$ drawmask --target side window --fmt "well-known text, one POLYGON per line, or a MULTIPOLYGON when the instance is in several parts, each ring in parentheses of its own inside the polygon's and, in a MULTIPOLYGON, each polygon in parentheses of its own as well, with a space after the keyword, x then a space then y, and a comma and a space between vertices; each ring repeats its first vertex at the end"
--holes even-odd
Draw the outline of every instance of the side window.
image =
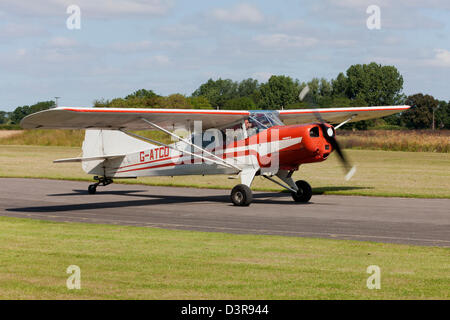
POLYGON ((310 138, 311 137, 319 137, 319 127, 316 126, 316 127, 311 128, 309 131, 310 138))

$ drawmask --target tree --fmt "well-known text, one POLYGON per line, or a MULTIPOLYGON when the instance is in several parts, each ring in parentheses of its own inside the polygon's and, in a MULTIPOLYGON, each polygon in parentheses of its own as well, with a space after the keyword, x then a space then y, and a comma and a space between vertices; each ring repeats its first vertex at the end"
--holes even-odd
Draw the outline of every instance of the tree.
POLYGON ((213 107, 214 108, 218 107, 223 108, 227 100, 229 100, 238 97, 238 84, 229 79, 224 80, 219 78, 218 80, 214 80, 210 79, 205 83, 200 86, 197 90, 193 92, 192 96, 195 97, 203 96, 207 98, 213 107))
POLYGON ((341 72, 342 73, 339 73, 336 79, 331 81, 332 89, 332 95, 335 97, 347 97, 348 80, 346 76, 341 72))
POLYGON ((233 110, 249 110, 256 109, 256 106, 253 100, 249 97, 240 97, 238 98, 234 98, 227 101, 224 106, 224 109, 233 110))
POLYGON ((450 129, 450 100, 448 103, 444 101, 440 101, 439 103, 439 107, 436 111, 435 115, 436 119, 436 128, 443 129, 450 129))
POLYGON ((192 108, 188 100, 184 95, 180 94, 171 94, 165 98, 165 102, 164 107, 169 108, 192 108))
POLYGON ((340 81, 336 85, 342 90, 342 85, 347 84, 345 91, 345 94, 348 98, 353 99, 359 98, 365 101, 370 105, 374 106, 379 105, 393 105, 401 103, 404 97, 401 93, 403 86, 403 78, 397 69, 393 66, 383 66, 373 62, 367 65, 352 65, 346 72, 346 80, 341 77, 340 81))
POLYGON ((53 101, 45 101, 43 102, 39 102, 35 104, 30 106, 26 106, 18 107, 11 113, 11 117, 10 119, 12 124, 19 124, 22 119, 26 116, 33 113, 49 109, 55 106, 55 102, 53 101))
POLYGON ((300 86, 298 82, 287 76, 281 76, 273 76, 269 79, 267 83, 262 84, 260 88, 260 93, 261 97, 260 104, 261 107, 267 109, 281 109, 293 104, 298 101, 298 95, 300 90, 300 86))
POLYGON ((136 98, 151 98, 159 96, 151 90, 141 89, 140 89, 125 97, 125 99, 136 98))
POLYGON ((9 117, 10 113, 9 112, 1 111, 0 112, 0 124, 7 124, 8 120, 9 122, 9 117))
POLYGON ((319 92, 320 96, 325 97, 331 97, 332 95, 332 84, 324 78, 321 78, 320 81, 319 88, 319 92))
POLYGON ((237 92, 239 97, 250 97, 254 100, 255 95, 259 89, 259 81, 251 78, 247 78, 249 79, 242 80, 238 85, 237 92))
MULTIPOLYGON (((324 78, 318 79, 320 78, 314 78, 307 83, 302 83, 300 86, 300 92, 304 87, 308 86, 309 90, 308 94, 303 98, 303 100, 305 107, 330 107, 333 103, 332 88, 332 84, 324 78)), ((299 102, 294 105, 299 105, 299 102)))
POLYGON ((195 109, 212 109, 212 105, 211 104, 207 98, 203 96, 200 96, 196 97, 189 97, 188 100, 190 105, 195 109))
POLYGON ((432 124, 432 116, 433 108, 435 108, 439 105, 439 101, 433 97, 429 95, 424 95, 422 93, 408 96, 405 103, 411 106, 410 109, 402 113, 401 118, 402 122, 409 128, 418 129, 422 129, 431 128, 432 124))

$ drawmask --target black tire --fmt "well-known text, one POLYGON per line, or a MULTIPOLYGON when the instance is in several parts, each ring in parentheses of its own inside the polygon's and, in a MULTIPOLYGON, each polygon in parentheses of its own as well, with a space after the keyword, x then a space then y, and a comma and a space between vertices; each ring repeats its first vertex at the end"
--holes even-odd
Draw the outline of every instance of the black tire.
POLYGON ((98 187, 94 184, 90 185, 89 185, 88 189, 88 193, 91 194, 95 194, 96 192, 96 188, 98 187))
POLYGON ((234 187, 231 192, 231 200, 235 206, 249 206, 252 201, 252 193, 251 189, 247 186, 243 184, 239 184, 234 187))
POLYGON ((308 202, 311 198, 312 196, 312 189, 308 182, 301 180, 296 181, 296 183, 299 190, 298 189, 297 193, 292 193, 292 196, 295 202, 299 202, 304 203, 308 202))

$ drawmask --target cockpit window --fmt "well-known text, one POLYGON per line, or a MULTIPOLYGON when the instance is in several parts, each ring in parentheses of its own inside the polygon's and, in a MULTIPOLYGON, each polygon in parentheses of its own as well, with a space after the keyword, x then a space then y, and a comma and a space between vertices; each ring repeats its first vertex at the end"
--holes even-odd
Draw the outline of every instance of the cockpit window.
POLYGON ((312 137, 319 137, 319 127, 314 127, 312 128, 311 128, 309 132, 311 138, 312 137))
POLYGON ((234 124, 228 127, 221 129, 224 139, 224 141, 227 145, 233 141, 241 140, 247 137, 250 137, 273 126, 283 125, 282 121, 278 117, 277 113, 273 111, 250 111, 249 117, 243 121, 234 124))
POLYGON ((248 125, 246 125, 248 134, 250 136, 259 132, 267 129, 271 127, 279 125, 283 125, 283 124, 276 114, 271 112, 252 111, 248 119, 248 125))

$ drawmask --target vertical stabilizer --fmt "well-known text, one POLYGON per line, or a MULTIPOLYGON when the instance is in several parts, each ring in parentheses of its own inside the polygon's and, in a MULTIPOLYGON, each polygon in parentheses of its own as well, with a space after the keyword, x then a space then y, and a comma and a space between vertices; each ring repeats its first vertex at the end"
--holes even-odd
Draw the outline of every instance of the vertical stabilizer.
MULTIPOLYGON (((83 157, 93 157, 114 154, 124 154, 133 153, 141 150, 154 148, 156 146, 138 139, 133 138, 123 132, 116 130, 86 130, 85 137, 82 147, 83 157)), ((92 174, 103 175, 104 172, 105 160, 94 160, 90 161, 82 161, 82 167, 85 172, 92 174)))

